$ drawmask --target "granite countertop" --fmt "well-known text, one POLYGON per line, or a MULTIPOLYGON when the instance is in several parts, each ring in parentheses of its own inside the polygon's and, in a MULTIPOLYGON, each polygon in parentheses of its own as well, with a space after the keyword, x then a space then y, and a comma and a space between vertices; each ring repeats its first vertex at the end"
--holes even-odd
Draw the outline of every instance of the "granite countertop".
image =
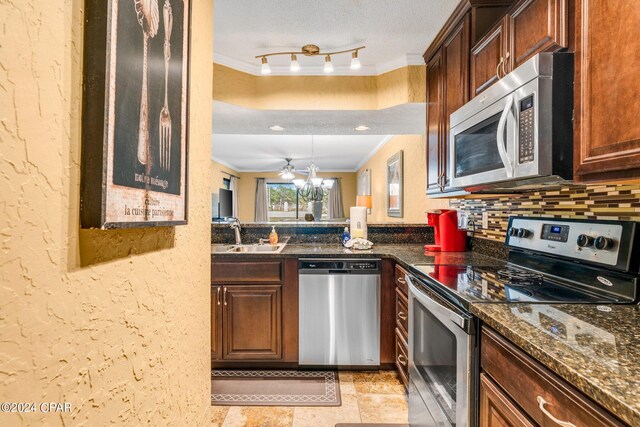
POLYGON ((315 244, 287 244, 281 253, 265 253, 253 255, 232 253, 216 253, 212 254, 213 259, 219 259, 229 257, 237 258, 242 257, 262 258, 285 257, 314 257, 327 258, 332 257, 349 258, 362 258, 381 257, 393 259, 406 267, 416 264, 441 265, 481 265, 485 266, 503 262, 491 257, 475 252, 430 252, 425 254, 424 245, 416 244, 388 244, 376 245, 370 250, 353 250, 347 249, 338 244, 328 244, 317 243, 315 244))
POLYGON ((581 304, 559 304, 555 305, 527 303, 514 304, 473 303, 471 311, 493 328, 592 399, 630 425, 640 426, 640 306, 601 306, 581 304))

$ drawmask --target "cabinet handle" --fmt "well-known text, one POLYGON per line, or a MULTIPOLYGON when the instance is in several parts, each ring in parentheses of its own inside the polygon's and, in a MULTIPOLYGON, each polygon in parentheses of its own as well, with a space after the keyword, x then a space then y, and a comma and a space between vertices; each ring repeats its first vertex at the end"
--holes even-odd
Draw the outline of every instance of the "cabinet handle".
POLYGON ((406 358, 401 354, 400 353, 397 357, 397 362, 401 364, 402 366, 406 366, 407 364, 406 358))
POLYGON ((562 421, 556 418, 546 409, 545 404, 546 406, 549 402, 545 401, 541 396, 537 396, 537 400, 539 404, 539 408, 543 414, 549 418, 551 420, 558 425, 564 427, 577 427, 573 423, 565 421, 562 421))
POLYGON ((220 292, 221 288, 219 285, 217 288, 217 304, 218 306, 221 305, 220 296, 220 292))
POLYGON ((504 57, 501 57, 499 62, 496 67, 496 75, 498 79, 501 79, 500 74, 500 68, 504 63, 504 57))
POLYGON ((227 293, 227 289, 228 288, 224 287, 223 296, 223 302, 224 306, 227 306, 227 302, 226 297, 227 293))
POLYGON ((401 320, 405 321, 407 320, 407 316, 404 312, 400 311, 399 311, 397 315, 401 320))
POLYGON ((402 277, 398 277, 398 279, 397 279, 399 283, 404 285, 405 283, 406 285, 406 280, 402 277))
POLYGON ((505 61, 502 62, 502 65, 503 77, 506 76, 507 72, 506 71, 506 65, 507 61, 509 58, 511 53, 507 52, 505 57, 505 61))

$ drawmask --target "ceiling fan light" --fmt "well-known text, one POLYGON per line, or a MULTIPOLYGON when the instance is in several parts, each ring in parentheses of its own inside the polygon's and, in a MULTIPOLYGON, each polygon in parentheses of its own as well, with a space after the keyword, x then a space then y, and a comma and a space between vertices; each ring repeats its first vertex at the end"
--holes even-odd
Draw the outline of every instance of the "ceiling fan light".
POLYGON ((295 54, 292 54, 291 57, 290 71, 292 72, 296 72, 300 71, 300 65, 295 54))
POLYGON ((332 73, 334 70, 333 64, 332 64, 330 55, 326 55, 325 59, 324 70, 325 73, 332 73))
POLYGON ((361 68, 361 64, 359 59, 358 58, 358 51, 354 51, 352 54, 352 56, 350 68, 354 70, 359 69, 361 68))
POLYGON ((271 73, 271 69, 267 61, 267 59, 266 57, 262 57, 261 63, 262 61, 261 68, 261 74, 266 75, 271 73))

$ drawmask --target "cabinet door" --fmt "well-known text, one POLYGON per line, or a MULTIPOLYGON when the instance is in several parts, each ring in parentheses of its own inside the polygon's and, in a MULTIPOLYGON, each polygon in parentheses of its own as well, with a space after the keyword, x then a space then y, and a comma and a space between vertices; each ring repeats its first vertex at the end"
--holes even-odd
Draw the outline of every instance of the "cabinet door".
POLYGON ((568 11, 567 0, 524 0, 519 3, 514 10, 507 15, 507 31, 508 35, 507 54, 507 72, 511 71, 539 52, 557 51, 568 46, 568 36, 567 32, 568 18, 568 11))
POLYGON ((637 33, 640 26, 640 9, 636 2, 625 0, 576 0, 576 56, 574 156, 576 179, 583 182, 611 179, 640 177, 640 121, 637 116, 640 109, 640 80, 637 75, 640 68, 640 38, 637 33))
POLYGON ((444 83, 444 122, 442 136, 442 143, 440 147, 440 173, 445 187, 449 187, 448 168, 448 157, 450 122, 450 115, 465 104, 469 99, 469 61, 470 39, 470 14, 467 14, 457 26, 453 29, 451 34, 445 41, 443 45, 444 83))
POLYGON ((486 36, 481 39, 475 47, 471 50, 470 57, 470 72, 471 98, 475 97, 498 80, 501 76, 503 72, 502 67, 505 53, 505 19, 498 24, 486 36))
POLYGON ((440 149, 442 141, 443 111, 443 86, 442 63, 442 48, 433 56, 427 65, 426 100, 427 105, 426 109, 427 119, 426 139, 427 169, 427 193, 440 192, 443 184, 441 180, 441 158, 440 149))
POLYGON ((486 374, 480 374, 480 419, 479 423, 480 427, 533 427, 534 425, 528 418, 499 388, 486 374))
POLYGON ((211 356, 212 360, 220 359, 221 355, 222 319, 222 286, 212 286, 211 289, 211 356))
POLYGON ((281 285, 233 285, 223 287, 223 360, 276 360, 282 357, 282 334, 281 285))

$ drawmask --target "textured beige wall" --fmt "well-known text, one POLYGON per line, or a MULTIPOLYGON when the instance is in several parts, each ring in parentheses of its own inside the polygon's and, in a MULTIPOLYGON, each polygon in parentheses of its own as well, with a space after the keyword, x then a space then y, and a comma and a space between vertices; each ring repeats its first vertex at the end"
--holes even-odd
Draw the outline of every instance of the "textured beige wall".
MULTIPOLYGON (((281 179, 276 172, 256 172, 246 173, 238 173, 241 178, 239 181, 239 219, 243 222, 250 222, 254 221, 255 204, 256 178, 264 178, 281 179)), ((349 207, 355 205, 357 189, 356 173, 352 172, 321 172, 317 174, 321 177, 330 178, 336 177, 341 178, 342 193, 342 197, 345 215, 349 216, 349 207)))
POLYGON ((372 210, 368 220, 373 223, 399 222, 410 223, 426 223, 425 212, 430 209, 447 208, 449 202, 445 199, 434 199, 426 197, 426 141, 424 136, 416 135, 402 135, 394 137, 375 153, 373 157, 359 169, 358 174, 362 173, 365 169, 371 169, 372 210), (404 218, 396 218, 387 216, 386 203, 386 165, 389 158, 400 150, 403 150, 404 172, 404 218))
POLYGON ((24 0, 0 2, 2 37, 0 45, 0 231, 0 337, 0 401, 31 402, 70 402, 74 411, 68 414, 0 414, 0 425, 94 426, 99 425, 207 425, 210 421, 210 284, 209 226, 210 142, 211 126, 211 101, 212 1, 193 1, 189 186, 189 226, 117 231, 79 230, 79 213, 83 0, 52 1, 24 0))
POLYGON ((213 73, 213 99, 249 108, 279 110, 283 109, 300 110, 372 110, 386 108, 407 103, 425 102, 426 86, 425 66, 411 66, 402 68, 377 76, 256 76, 232 69, 218 64, 214 64, 213 73))

